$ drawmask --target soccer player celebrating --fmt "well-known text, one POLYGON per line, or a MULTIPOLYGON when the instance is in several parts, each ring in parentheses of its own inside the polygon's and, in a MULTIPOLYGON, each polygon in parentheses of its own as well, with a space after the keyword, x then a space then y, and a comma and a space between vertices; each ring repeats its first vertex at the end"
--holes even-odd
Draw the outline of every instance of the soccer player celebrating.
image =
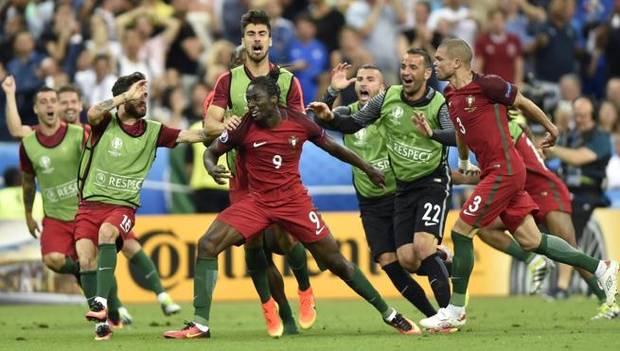
POLYGON ((514 106, 523 112, 525 116, 543 125, 548 132, 542 147, 552 146, 558 133, 557 129, 534 103, 520 94, 515 86, 495 76, 481 76, 471 71, 472 50, 467 43, 459 39, 447 39, 440 45, 435 55, 435 65, 438 78, 450 82, 445 92, 452 120, 457 131, 456 138, 460 158, 459 171, 463 172, 471 169, 468 159, 469 147, 475 153, 481 169, 481 181, 464 205, 451 233, 455 250, 452 273, 453 293, 448 307, 439 309, 436 315, 422 320, 420 325, 431 330, 460 327, 466 323, 465 307, 467 286, 474 262, 472 238, 476 231, 493 223, 498 216, 524 249, 542 254, 556 261, 584 269, 596 276, 606 295, 606 303, 611 306, 616 302, 618 262, 597 260, 572 247, 565 241, 555 236, 540 233, 531 214, 537 212, 538 208, 524 188, 526 181, 526 167, 510 137, 506 112, 507 106, 514 106))
MULTIPOLYGON (((78 208, 77 185, 77 172, 84 139, 84 131, 80 125, 62 123, 58 117, 58 95, 53 89, 43 88, 35 95, 35 104, 34 109, 39 121, 37 127, 23 126, 18 112, 15 96, 16 85, 13 77, 9 76, 1 83, 7 98, 6 118, 11 135, 22 140, 20 147, 20 163, 24 173, 22 185, 24 194, 23 198, 28 229, 34 238, 39 231, 43 261, 46 266, 57 273, 73 274, 82 288, 87 299, 93 295, 96 288, 95 272, 81 269, 78 262, 74 242, 74 218, 78 208), (42 194, 45 215, 42 225, 43 231, 32 217, 32 208, 37 182, 42 194)), ((109 319, 112 326, 122 328, 122 323, 131 322, 129 314, 118 298, 115 281, 110 294, 111 305, 109 319)))
MULTIPOLYGON (((573 246, 577 246, 571 215, 572 210, 568 188, 557 176, 546 167, 543 160, 525 130, 517 123, 515 119, 511 119, 508 124, 510 135, 515 146, 524 161, 526 172, 525 189, 540 209, 534 216, 537 223, 545 225, 551 233, 559 236, 573 246)), ((509 236, 504 233, 506 227, 497 219, 492 225, 479 229, 477 233, 481 240, 496 249, 506 253, 519 260, 528 264, 531 276, 530 293, 533 294, 539 291, 544 279, 553 267, 553 263, 543 256, 525 250, 509 236)), ((592 319, 610 319, 615 318, 619 310, 617 304, 607 306, 605 292, 601 289, 595 276, 584 269, 578 268, 578 272, 599 300, 599 311, 592 319)), ((419 119, 415 121, 421 133, 430 137, 434 132, 424 120, 419 119)), ((456 138, 448 145, 456 146, 456 138)))
MULTIPOLYGON (((280 88, 280 104, 292 110, 303 111, 303 98, 299 82, 290 71, 269 63, 269 48, 271 44, 271 26, 269 16, 263 11, 251 10, 241 17, 241 26, 243 34, 242 43, 245 53, 243 64, 220 76, 215 86, 213 99, 207 111, 205 130, 208 135, 214 138, 221 134, 227 127, 232 129, 240 123, 240 116, 245 116, 248 108, 245 100, 246 88, 257 76, 268 76, 275 80, 280 88), (234 115, 225 120, 224 116, 227 109, 234 115)), ((315 302, 308 275, 306 253, 303 245, 279 228, 273 231, 283 237, 276 241, 281 244, 280 250, 284 253, 298 283, 298 291, 300 304, 299 323, 302 329, 310 329, 316 320, 315 302)), ((262 304, 262 308, 269 332, 280 329, 282 322, 278 316, 278 307, 271 295, 266 276, 267 272, 268 262, 263 251, 263 239, 261 234, 244 243, 246 264, 262 304)), ((247 177, 234 152, 227 153, 229 167, 234 177, 230 179, 230 202, 234 203, 244 198, 248 193, 247 177)))
POLYGON ((116 238, 126 239, 134 224, 134 212, 140 205, 140 191, 145 178, 152 165, 157 147, 173 147, 180 143, 204 142, 206 138, 202 130, 181 130, 165 127, 158 122, 142 119, 146 115, 147 83, 143 74, 136 72, 130 75, 120 77, 112 87, 113 98, 94 105, 88 112, 88 120, 92 127, 92 132, 87 141, 81 160, 79 170, 79 191, 81 200, 76 218, 75 232, 77 252, 84 269, 97 269, 96 277, 97 281, 96 297, 91 305, 91 309, 86 315, 87 319, 97 321, 96 330, 96 340, 107 339, 112 335, 109 326, 105 323, 107 316, 107 298, 113 281, 116 264, 116 238), (116 107, 117 113, 109 112, 116 107), (98 253, 98 262, 94 263, 98 253))
MULTIPOLYGON (((311 103, 310 106, 327 127, 351 134, 375 122, 385 139, 388 154, 396 181, 396 189, 394 207, 394 230, 396 255, 400 264, 410 272, 424 273, 428 278, 438 303, 442 307, 447 306, 450 298, 450 289, 447 270, 437 251, 437 244, 441 242, 446 215, 446 204, 450 191, 450 178, 447 163, 447 148, 435 140, 430 140, 419 133, 409 117, 415 114, 424 116, 434 128, 451 127, 447 107, 444 102, 444 97, 426 84, 432 73, 431 59, 426 51, 419 49, 409 49, 401 59, 400 78, 403 85, 395 85, 369 100, 365 107, 352 115, 343 113, 337 109, 331 112, 325 103, 311 103)), ((416 287, 416 298, 420 306, 428 304, 423 293, 416 287)), ((412 279, 404 279, 399 283, 414 287, 418 284, 412 279)), ((426 306, 425 313, 431 312, 426 306)))
MULTIPOLYGON (((223 133, 205 152, 204 158, 206 170, 219 182, 231 176, 223 167, 216 165, 218 157, 233 148, 237 148, 248 175, 250 194, 220 213, 204 235, 199 239, 194 282, 194 320, 181 330, 164 332, 165 337, 178 339, 210 336, 209 319, 212 296, 217 276, 218 266, 217 257, 220 252, 233 245, 238 245, 251 238, 273 223, 278 223, 304 243, 313 255, 381 313, 384 321, 404 334, 420 334, 417 326, 389 307, 357 267, 343 257, 334 238, 313 205, 311 199, 301 181, 298 167, 303 143, 309 140, 336 157, 363 170, 376 185, 383 184, 384 178, 382 172, 374 168, 351 151, 341 146, 327 136, 325 132, 299 111, 278 107, 280 92, 277 83, 268 77, 257 77, 249 86, 246 93, 249 112, 237 130, 223 133)), ((282 335, 282 329, 270 335, 276 337, 282 335)))
MULTIPOLYGON (((393 220, 394 208, 394 197, 396 190, 396 180, 390 164, 385 138, 381 135, 378 124, 371 124, 353 134, 344 134, 344 144, 363 159, 384 172, 385 180, 385 187, 379 187, 374 185, 366 174, 357 168, 353 168, 353 181, 358 201, 363 226, 367 241, 373 258, 381 267, 388 276, 398 291, 409 301, 427 316, 432 316, 437 312, 426 297, 423 289, 400 264, 397 259, 393 220)), ((361 66, 357 71, 355 77, 351 79, 346 79, 346 75, 350 65, 341 63, 333 69, 331 83, 323 102, 331 106, 341 90, 346 88, 351 82, 355 81, 355 90, 358 100, 350 105, 336 108, 346 115, 354 114, 368 104, 370 100, 385 89, 382 72, 375 66, 369 64, 361 66)))
MULTIPOLYGON (((173 301, 162 285, 158 272, 150 257, 145 254, 135 236, 131 231, 123 244, 122 252, 128 260, 144 278, 148 285, 150 290, 155 293, 165 315, 169 315, 180 312, 181 307, 173 301)), ((83 107, 80 91, 73 86, 68 85, 58 88, 57 97, 60 121, 84 128, 87 137, 90 132, 90 125, 81 123, 79 118, 83 107)), ((3 88, 7 96, 7 125, 12 136, 20 139, 32 133, 33 127, 22 125, 15 103, 15 82, 13 76, 8 76, 3 83, 3 88)), ((118 308, 123 324, 130 324, 134 321, 128 311, 123 305, 118 308)), ((72 174, 77 175, 77 169, 80 159, 76 159, 74 164, 67 165, 63 163, 63 167, 76 170, 72 174)), ((115 312, 111 312, 111 322, 118 326, 114 317, 115 312)), ((73 216, 77 210, 77 191, 76 194, 76 205, 74 209, 73 216)), ((86 275, 94 275, 96 272, 87 272, 86 275)), ((82 145, 84 137, 80 137, 80 145, 82 145)), ((39 173, 39 177, 45 175, 39 173)), ((77 182, 76 177, 72 178, 77 182)), ((70 234, 73 235, 73 229, 70 234)))

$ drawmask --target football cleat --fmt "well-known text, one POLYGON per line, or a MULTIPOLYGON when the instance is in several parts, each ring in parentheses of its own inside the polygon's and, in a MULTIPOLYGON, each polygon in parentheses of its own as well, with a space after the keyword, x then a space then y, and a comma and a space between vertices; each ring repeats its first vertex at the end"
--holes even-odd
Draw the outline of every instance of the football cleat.
POLYGON ((95 337, 94 339, 98 341, 108 340, 112 337, 112 332, 110 326, 106 323, 102 323, 98 325, 97 324, 95 331, 95 337))
POLYGON ((529 294, 531 295, 538 294, 540 291, 543 283, 550 273, 555 269, 555 265, 552 261, 545 257, 541 255, 536 255, 530 262, 527 266, 530 281, 529 288, 529 294))
POLYGON ((271 296, 268 301, 262 304, 262 309, 266 324, 268 333, 271 337, 278 338, 283 335, 284 327, 282 322, 279 316, 279 308, 277 302, 271 296))
POLYGON ((105 322, 107 319, 107 308, 104 307, 101 303, 97 301, 93 301, 90 311, 89 310, 85 316, 87 320, 92 321, 101 322, 105 322))
POLYGON ((118 310, 120 317, 120 319, 124 326, 125 325, 129 325, 133 324, 133 319, 131 315, 129 313, 126 307, 122 306, 118 308, 118 310))
POLYGON ((396 329, 399 333, 407 335, 420 335, 423 333, 418 326, 412 321, 408 319, 401 314, 395 311, 393 311, 392 317, 384 318, 384 322, 389 325, 396 329))
POLYGON ((421 326, 426 329, 430 332, 436 333, 448 331, 462 327, 466 322, 466 314, 463 312, 459 314, 455 313, 447 307, 445 308, 440 308, 435 315, 421 320, 420 323, 421 326))
POLYGON ((211 334, 210 333, 210 328, 206 327, 206 331, 202 331, 194 322, 185 322, 185 326, 180 330, 167 331, 162 335, 166 338, 171 339, 179 339, 200 338, 210 338, 211 334))
POLYGON ((617 278, 619 267, 618 261, 605 261, 607 268, 602 275, 598 280, 606 295, 606 301, 607 305, 611 307, 615 304, 616 300, 617 290, 617 278))
POLYGON ((592 320, 598 320, 605 319, 610 320, 616 318, 620 316, 620 307, 616 304, 615 303, 611 306, 609 306, 605 303, 601 303, 598 309, 598 313, 593 317, 592 316, 592 320))
POLYGON ((315 305, 315 300, 313 294, 312 288, 310 286, 307 290, 303 291, 298 291, 300 307, 299 308, 299 324, 302 329, 306 330, 311 328, 314 324, 316 320, 317 315, 315 305))

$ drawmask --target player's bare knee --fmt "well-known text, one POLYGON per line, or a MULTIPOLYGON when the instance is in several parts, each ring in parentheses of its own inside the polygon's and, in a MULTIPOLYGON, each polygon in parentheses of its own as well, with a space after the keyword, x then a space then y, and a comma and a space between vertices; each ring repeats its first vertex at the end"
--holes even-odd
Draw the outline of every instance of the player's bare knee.
POLYGON ((50 269, 56 272, 60 271, 60 269, 64 266, 65 262, 65 256, 64 254, 53 252, 55 253, 50 253, 43 256, 43 261, 46 266, 50 269))
POLYGON ((119 233, 117 228, 111 224, 107 223, 103 223, 99 230, 98 236, 99 242, 100 243, 112 244, 115 243, 117 236, 118 238, 119 233))
POLYGON ((136 253, 140 251, 142 247, 138 241, 134 239, 130 239, 128 240, 124 240, 122 250, 122 252, 127 259, 129 259, 133 257, 136 253))
POLYGON ((403 254, 399 254, 398 257, 399 264, 409 272, 414 273, 418 270, 420 263, 416 258, 414 254, 409 255, 403 254))
POLYGON ((216 244, 210 235, 206 234, 199 239, 198 244, 198 256, 214 257, 217 256, 217 249, 216 251, 217 246, 216 244))
POLYGON ((377 257, 377 261, 380 266, 384 267, 394 262, 398 261, 397 257, 395 252, 387 252, 381 254, 377 257))
POLYGON ((424 242, 414 242, 414 246, 415 256, 417 258, 421 261, 435 253, 437 251, 436 247, 437 245, 433 242, 426 241, 424 242))
POLYGON ((521 235, 515 235, 514 237, 515 239, 522 248, 526 251, 533 251, 537 249, 539 247, 540 243, 540 237, 538 236, 532 235, 528 235, 521 233, 521 235))

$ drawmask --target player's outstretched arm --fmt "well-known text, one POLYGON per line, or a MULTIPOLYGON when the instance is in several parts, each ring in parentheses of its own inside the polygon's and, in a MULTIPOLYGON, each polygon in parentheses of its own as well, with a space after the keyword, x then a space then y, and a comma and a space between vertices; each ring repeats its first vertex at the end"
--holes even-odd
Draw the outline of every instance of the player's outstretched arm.
POLYGON ((35 177, 32 173, 24 172, 22 178, 23 204, 24 204, 26 221, 30 234, 35 238, 37 238, 37 233, 40 233, 40 229, 38 223, 34 219, 32 215, 33 204, 36 194, 36 190, 35 177))
POLYGON ((220 143, 216 140, 207 148, 206 148, 203 154, 203 160, 204 166, 210 176, 219 184, 227 184, 226 179, 232 178, 232 176, 228 170, 223 166, 217 164, 220 156, 225 153, 224 149, 220 143))
POLYGON ((548 133, 545 137, 545 139, 542 144, 542 147, 549 147, 554 145, 559 133, 557 128, 540 108, 533 102, 529 99, 525 97, 518 91, 513 105, 523 112, 524 116, 544 126, 548 133))
POLYGON ((33 131, 31 127, 22 125, 21 118, 17 108, 16 95, 16 84, 13 76, 7 76, 2 83, 2 88, 6 95, 6 119, 7 127, 11 136, 18 139, 21 139, 33 131))
POLYGON ((332 155, 342 161, 350 164, 358 168, 367 174, 371 180, 375 185, 383 187, 385 184, 384 174, 362 159, 354 152, 336 142, 330 137, 326 135, 315 144, 332 155))
POLYGON ((122 94, 115 96, 115 97, 96 104, 88 110, 87 116, 89 124, 94 126, 99 124, 109 112, 110 110, 130 101, 137 100, 147 95, 147 80, 140 80, 132 85, 127 91, 122 94))
POLYGON ((208 137, 203 129, 191 129, 187 130, 182 130, 178 135, 176 142, 179 143, 185 143, 189 144, 208 141, 208 137))

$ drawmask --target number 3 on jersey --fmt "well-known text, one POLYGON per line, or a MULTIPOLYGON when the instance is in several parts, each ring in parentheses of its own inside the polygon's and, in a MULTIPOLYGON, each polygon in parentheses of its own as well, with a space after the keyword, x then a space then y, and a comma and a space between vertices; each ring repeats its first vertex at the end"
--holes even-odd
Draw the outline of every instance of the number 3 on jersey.
POLYGON ((273 164, 275 169, 280 169, 282 165, 282 156, 277 154, 273 156, 272 161, 273 164))

